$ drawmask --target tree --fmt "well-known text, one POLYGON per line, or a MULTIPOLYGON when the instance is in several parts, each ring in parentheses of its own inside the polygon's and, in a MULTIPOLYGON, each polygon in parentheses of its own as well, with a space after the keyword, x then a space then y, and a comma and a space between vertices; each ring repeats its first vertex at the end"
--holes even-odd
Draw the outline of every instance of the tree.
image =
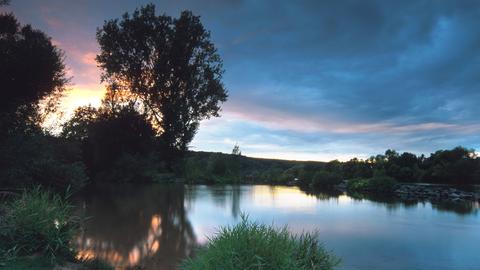
POLYGON ((151 4, 135 10, 132 15, 125 13, 121 18, 108 21, 96 32, 101 51, 96 59, 103 71, 102 80, 108 84, 110 103, 120 106, 126 101, 135 103, 136 107, 152 124, 165 143, 172 149, 184 151, 195 134, 201 120, 219 116, 220 103, 226 101, 227 93, 221 81, 223 72, 222 62, 214 46, 210 40, 210 33, 204 29, 199 17, 188 11, 182 12, 179 18, 172 18, 165 15, 155 16, 155 5, 151 4), (115 101, 116 92, 129 94, 121 94, 122 99, 115 101))
POLYGON ((77 141, 84 141, 88 138, 89 134, 89 130, 97 118, 99 111, 95 108, 90 105, 86 106, 83 106, 76 109, 73 115, 70 120, 63 124, 62 129, 61 137, 77 141))
POLYGON ((145 117, 137 112, 132 106, 125 106, 114 113, 104 107, 97 109, 90 106, 78 107, 73 116, 68 122, 64 124, 61 136, 69 140, 81 142, 83 148, 84 160, 91 173, 95 173, 105 169, 109 169, 117 162, 120 157, 127 155, 138 155, 147 158, 150 153, 154 152, 154 134, 155 132, 150 122, 146 121, 145 117))
POLYGON ((241 151, 238 144, 235 144, 235 145, 232 151, 232 155, 241 156, 241 151))
POLYGON ((38 114, 41 102, 45 103, 44 108, 49 112, 54 111, 61 95, 68 81, 66 77, 62 51, 53 45, 49 37, 41 31, 33 29, 30 25, 21 26, 13 14, 0 14, 0 83, 1 87, 0 110, 1 120, 4 125, 8 122, 10 126, 3 126, 2 129, 9 129, 13 123, 20 118, 24 120, 37 123, 40 119, 38 114))

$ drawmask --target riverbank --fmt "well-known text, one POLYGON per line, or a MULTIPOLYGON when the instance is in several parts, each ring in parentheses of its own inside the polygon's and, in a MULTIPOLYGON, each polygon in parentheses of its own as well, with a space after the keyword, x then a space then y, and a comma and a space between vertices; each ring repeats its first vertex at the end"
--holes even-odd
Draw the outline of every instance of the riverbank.
MULTIPOLYGON (((429 200, 433 202, 451 202, 455 203, 470 202, 480 202, 480 186, 469 186, 461 187, 441 184, 419 183, 398 183, 390 194, 385 194, 393 198, 408 202, 409 201, 416 201, 429 200)), ((348 179, 339 184, 335 186, 335 189, 342 192, 348 192, 348 179)))

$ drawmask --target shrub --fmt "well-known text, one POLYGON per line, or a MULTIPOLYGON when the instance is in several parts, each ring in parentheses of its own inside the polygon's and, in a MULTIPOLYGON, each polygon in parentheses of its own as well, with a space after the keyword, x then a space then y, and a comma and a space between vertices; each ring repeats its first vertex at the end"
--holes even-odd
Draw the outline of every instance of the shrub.
POLYGON ((304 165, 295 165, 291 167, 282 172, 281 176, 280 174, 279 182, 284 183, 285 183, 289 182, 295 179, 299 179, 300 181, 304 181, 305 172, 304 165))
POLYGON ((208 171, 212 174, 218 176, 223 176, 227 174, 228 170, 228 166, 226 158, 212 154, 209 159, 208 167, 208 171))
POLYGON ((395 188, 397 183, 392 177, 386 176, 377 176, 370 179, 370 189, 376 192, 382 193, 386 193, 393 192, 395 188))
POLYGON ((397 183, 392 177, 386 176, 376 176, 369 179, 353 179, 348 182, 347 189, 351 191, 364 191, 378 193, 388 193, 393 192, 395 188, 397 183))
POLYGON ((198 158, 194 157, 188 157, 184 160, 184 164, 183 169, 181 172, 184 176, 189 182, 195 182, 205 180, 206 177, 207 179, 207 171, 206 173, 207 162, 198 158))
POLYGON ((320 171, 316 172, 312 179, 311 186, 316 189, 326 188, 330 188, 334 186, 335 185, 340 184, 342 180, 342 178, 339 173, 324 171, 320 171))
POLYGON ((94 179, 98 182, 115 182, 119 183, 140 182, 153 182, 157 180, 157 176, 165 170, 160 164, 162 163, 153 155, 147 155, 145 156, 137 154, 122 153, 116 158, 111 167, 97 173, 94 179))
POLYGON ((0 138, 0 184, 4 187, 10 186, 17 187, 23 187, 30 186, 32 183, 64 190, 68 185, 75 189, 81 189, 88 181, 85 167, 81 159, 81 150, 78 144, 67 142, 62 139, 56 138, 42 134, 26 134, 16 133, 4 138, 0 138))
POLYGON ((333 269, 340 261, 324 249, 318 242, 316 235, 306 233, 299 236, 294 236, 289 233, 286 228, 278 230, 270 226, 262 225, 248 221, 247 218, 243 217, 241 223, 233 227, 228 227, 222 228, 218 234, 212 238, 205 248, 199 250, 195 258, 188 258, 181 264, 181 269, 186 270, 191 270, 200 269, 204 270, 217 269, 229 270, 244 269, 262 269, 267 270, 272 269, 311 269, 326 270, 333 269))
POLYGON ((353 191, 363 191, 368 189, 369 187, 369 179, 365 179, 357 178, 356 179, 352 179, 348 181, 347 188, 348 190, 353 191))
POLYGON ((39 253, 48 258, 53 262, 60 260, 69 259, 73 258, 74 252, 70 247, 70 243, 78 227, 78 219, 72 216, 72 206, 65 201, 60 195, 51 193, 43 190, 38 187, 30 191, 25 191, 19 197, 8 203, 5 207, 4 214, 0 222, 0 242, 3 250, 14 250, 16 254, 20 256, 36 254, 39 253))

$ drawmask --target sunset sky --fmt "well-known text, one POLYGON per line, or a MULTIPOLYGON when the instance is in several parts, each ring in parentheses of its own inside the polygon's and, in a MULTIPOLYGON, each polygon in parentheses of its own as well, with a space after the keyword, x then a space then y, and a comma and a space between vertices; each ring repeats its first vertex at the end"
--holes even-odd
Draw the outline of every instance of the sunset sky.
MULTIPOLYGON (((201 16, 203 24, 211 33, 225 66, 224 82, 229 92, 230 98, 223 106, 222 117, 202 122, 200 129, 191 145, 192 150, 230 152, 236 142, 244 153, 249 156, 307 160, 348 159, 355 156, 365 158, 392 148, 397 150, 428 154, 438 149, 450 148, 460 145, 479 150, 480 146, 480 1, 474 1, 287 1, 244 1, 238 0, 155 1, 157 12, 177 17, 182 10, 188 9, 201 16)), ((98 105, 103 94, 103 90, 94 58, 98 51, 95 33, 105 20, 117 18, 123 14, 151 1, 11 0, 10 6, 1 8, 15 14, 22 23, 29 23, 47 33, 58 47, 65 51, 66 61, 72 81, 71 90, 65 98, 63 109, 68 113, 78 106, 87 104, 98 105)))

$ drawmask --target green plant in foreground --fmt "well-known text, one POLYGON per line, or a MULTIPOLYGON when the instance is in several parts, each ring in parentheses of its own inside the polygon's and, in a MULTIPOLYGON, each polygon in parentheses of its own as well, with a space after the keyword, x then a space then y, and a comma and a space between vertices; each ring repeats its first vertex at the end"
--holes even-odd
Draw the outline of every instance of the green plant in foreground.
POLYGON ((200 249, 195 257, 186 259, 181 265, 181 269, 186 270, 207 270, 220 269, 224 270, 257 269, 267 270, 272 269, 283 269, 287 270, 294 269, 329 270, 334 268, 339 263, 339 259, 330 253, 326 251, 318 241, 316 234, 305 233, 299 236, 295 236, 289 233, 287 228, 279 229, 275 229, 274 227, 250 222, 246 217, 242 217, 242 221, 237 225, 233 227, 223 227, 218 234, 212 238, 204 248, 200 249))
POLYGON ((72 206, 61 196, 42 189, 38 187, 31 190, 23 192, 19 197, 8 203, 5 207, 3 216, 0 220, 0 235, 1 249, 9 251, 14 250, 16 255, 21 256, 27 256, 36 254, 49 258, 52 263, 55 262, 73 258, 74 252, 70 247, 70 243, 78 227, 78 218, 72 216, 72 206))

